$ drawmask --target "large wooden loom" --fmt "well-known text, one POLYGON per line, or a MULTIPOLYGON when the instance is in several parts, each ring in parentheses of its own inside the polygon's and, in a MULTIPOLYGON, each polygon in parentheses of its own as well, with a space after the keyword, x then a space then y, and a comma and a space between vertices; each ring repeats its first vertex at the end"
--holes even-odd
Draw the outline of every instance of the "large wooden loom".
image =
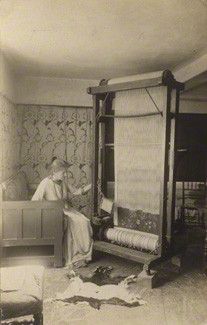
MULTIPOLYGON (((133 245, 120 244, 120 240, 109 240, 110 235, 94 242, 94 249, 100 251, 138 262, 144 265, 143 269, 149 271, 154 264, 162 259, 172 256, 176 253, 177 247, 177 229, 175 229, 175 191, 176 141, 176 128, 179 111, 179 97, 180 91, 184 89, 184 84, 176 81, 173 75, 168 69, 163 72, 133 76, 126 78, 118 79, 107 81, 101 81, 99 86, 88 88, 88 93, 93 96, 94 121, 93 128, 94 141, 93 160, 93 183, 92 198, 93 216, 100 216, 100 202, 99 198, 101 190, 105 195, 104 174, 103 167, 106 162, 104 151, 104 139, 100 140, 100 136, 104 131, 105 125, 109 119, 122 120, 134 121, 148 119, 149 122, 158 117, 162 119, 158 126, 161 137, 161 144, 159 154, 160 161, 159 196, 159 212, 152 214, 153 218, 157 218, 157 233, 158 243, 154 252, 144 249, 135 249, 131 248, 133 245), (135 110, 127 107, 127 100, 125 103, 126 112, 118 107, 117 113, 115 107, 114 115, 108 113, 116 100, 122 105, 120 100, 121 96, 127 92, 133 96, 143 96, 143 91, 148 98, 151 104, 145 109, 145 99, 140 106, 139 99, 135 110), (162 108, 156 99, 156 89, 162 93, 162 108)), ((123 226, 119 221, 124 213, 126 217, 133 213, 141 212, 143 221, 143 216, 149 219, 150 214, 146 205, 143 212, 139 207, 131 210, 124 198, 124 194, 115 194, 114 223, 114 229, 112 232, 123 229, 122 233, 128 233, 127 226, 123 226), (120 208, 118 195, 122 195, 121 206, 120 208)), ((123 126, 123 134, 115 130, 115 137, 120 135, 125 139, 128 130, 123 126)), ((137 155, 141 154, 142 142, 135 148, 137 155)), ((115 183, 125 174, 120 172, 120 173, 116 172, 115 183)), ((136 168, 133 167, 131 178, 136 178, 136 168)), ((139 130, 141 123, 133 131, 138 134, 143 130, 139 130)), ((120 152, 118 144, 115 148, 115 160, 116 158, 116 150, 120 152)), ((122 147, 122 152, 127 151, 128 147, 122 147)), ((141 192, 137 192, 137 198, 141 197, 141 192)), ((133 226, 130 226, 132 232, 134 237, 133 226)), ((150 234, 149 229, 143 230, 150 234)), ((136 227, 137 235, 140 229, 136 227)), ((135 182, 135 188, 137 185, 140 182, 135 182)), ((134 196, 133 189, 130 190, 134 196)), ((154 158, 149 156, 149 160, 154 158)), ((126 171, 130 175, 130 170, 126 171)), ((143 187, 148 185, 143 183, 143 187)), ((130 159, 134 159, 132 155, 130 159)), ((151 132, 149 129, 147 133, 151 132)))

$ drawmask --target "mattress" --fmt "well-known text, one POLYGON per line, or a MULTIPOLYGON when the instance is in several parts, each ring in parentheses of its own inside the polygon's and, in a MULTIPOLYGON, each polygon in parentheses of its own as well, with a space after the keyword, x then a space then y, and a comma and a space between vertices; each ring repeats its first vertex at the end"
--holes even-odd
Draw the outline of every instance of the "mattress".
POLYGON ((27 266, 5 267, 1 268, 1 284, 0 288, 1 292, 1 309, 2 319, 16 317, 38 313, 42 311, 43 287, 44 267, 36 265, 27 266))

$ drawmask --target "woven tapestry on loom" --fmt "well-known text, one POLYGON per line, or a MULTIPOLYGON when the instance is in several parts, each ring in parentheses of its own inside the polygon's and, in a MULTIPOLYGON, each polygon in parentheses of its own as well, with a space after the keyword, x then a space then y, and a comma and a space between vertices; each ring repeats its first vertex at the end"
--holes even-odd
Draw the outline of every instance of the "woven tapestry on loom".
MULTIPOLYGON (((150 116, 138 118, 115 118, 115 201, 116 205, 119 209, 114 221, 115 225, 130 228, 151 232, 149 228, 143 229, 139 229, 140 220, 140 216, 146 215, 148 222, 151 216, 154 229, 151 233, 156 233, 158 228, 158 219, 160 204, 160 188, 162 164, 163 128, 163 119, 161 115, 150 116), (131 211, 132 220, 127 213, 125 219, 123 212, 120 219, 119 216, 120 208, 131 211)), ((153 102, 155 102, 161 112, 166 105, 166 87, 153 87, 155 88, 130 90, 122 92, 117 92, 114 102, 115 115, 130 115, 150 113, 157 110, 153 102)))

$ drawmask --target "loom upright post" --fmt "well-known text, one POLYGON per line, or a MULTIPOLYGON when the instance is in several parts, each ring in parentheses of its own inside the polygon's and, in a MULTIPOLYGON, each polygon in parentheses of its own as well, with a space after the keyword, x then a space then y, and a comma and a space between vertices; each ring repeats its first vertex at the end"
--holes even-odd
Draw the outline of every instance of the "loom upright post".
MULTIPOLYGON (((101 189, 104 194, 106 193, 106 180, 105 173, 106 175, 105 161, 106 163, 105 155, 106 157, 105 143, 106 129, 104 121, 103 123, 102 121, 99 125, 101 132, 101 189)), ((102 104, 101 114, 105 114, 106 112, 107 103, 107 98, 108 94, 106 94, 102 104)), ((99 121, 96 122, 99 123, 99 121)))
POLYGON ((174 232, 175 212, 175 207, 176 185, 176 180, 177 158, 177 154, 176 156, 177 148, 177 126, 179 110, 179 98, 180 90, 176 88, 175 93, 175 106, 173 110, 173 115, 171 121, 171 129, 170 150, 169 171, 169 191, 168 206, 168 210, 167 215, 172 217, 168 219, 167 228, 167 239, 170 246, 170 250, 173 251, 174 232))
MULTIPOLYGON (((107 184, 109 170, 108 172, 107 168, 107 161, 106 163, 107 151, 106 153, 108 143, 107 142, 107 135, 108 129, 107 127, 108 123, 107 119, 103 119, 99 118, 98 121, 100 124, 102 139, 102 147, 101 162, 102 166, 101 177, 101 182, 102 190, 103 194, 107 196, 108 195, 107 190, 107 184)), ((107 93, 103 101, 102 113, 103 115, 101 116, 104 116, 109 113, 113 114, 112 111, 112 102, 115 96, 115 94, 113 93, 107 93)))
POLYGON ((93 139, 92 164, 92 214, 93 216, 97 215, 98 211, 98 188, 97 184, 98 180, 98 159, 99 153, 98 155, 99 145, 99 124, 96 122, 97 116, 99 112, 100 107, 100 103, 98 95, 93 95, 93 139))
POLYGON ((167 86, 167 101, 165 109, 163 109, 163 145, 162 154, 163 152, 162 160, 163 158, 162 165, 161 183, 160 202, 160 218, 159 241, 159 255, 162 256, 166 254, 167 245, 166 241, 167 223, 167 221, 168 223, 170 218, 169 214, 167 217, 167 189, 169 170, 168 166, 169 156, 169 144, 170 140, 171 120, 171 94, 172 90, 171 86, 167 86))

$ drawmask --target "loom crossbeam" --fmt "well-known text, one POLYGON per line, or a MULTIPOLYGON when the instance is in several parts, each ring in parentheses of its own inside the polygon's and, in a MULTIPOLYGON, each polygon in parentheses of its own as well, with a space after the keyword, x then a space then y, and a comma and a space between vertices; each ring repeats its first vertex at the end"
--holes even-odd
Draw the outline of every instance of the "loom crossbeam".
POLYGON ((97 120, 100 122, 104 119, 107 118, 113 118, 111 119, 120 118, 139 118, 151 116, 162 115, 162 112, 148 112, 150 113, 140 114, 138 114, 134 115, 136 114, 125 115, 127 114, 123 115, 102 115, 98 116, 97 120))
POLYGON ((168 86, 169 84, 171 88, 182 90, 184 89, 184 84, 176 81, 174 78, 173 74, 168 70, 164 70, 166 71, 160 71, 160 74, 159 72, 155 78, 155 76, 149 77, 149 74, 143 75, 142 79, 138 80, 128 81, 113 83, 109 83, 105 85, 101 85, 94 87, 90 87, 87 89, 87 93, 92 95, 101 94, 112 93, 118 91, 124 91, 134 89, 138 89, 151 87, 155 87, 163 85, 168 86))

